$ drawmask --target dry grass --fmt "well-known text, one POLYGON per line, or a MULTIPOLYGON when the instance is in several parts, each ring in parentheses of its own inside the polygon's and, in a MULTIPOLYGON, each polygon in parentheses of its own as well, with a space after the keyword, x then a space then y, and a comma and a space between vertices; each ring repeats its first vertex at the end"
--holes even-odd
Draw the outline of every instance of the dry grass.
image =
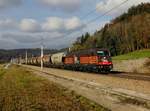
POLYGON ((50 82, 44 79, 31 74, 32 73, 20 67, 16 66, 12 66, 9 70, 5 70, 1 69, 0 72, 0 111, 106 111, 108 110, 92 102, 81 96, 77 95, 73 92, 68 91, 68 90, 60 86, 50 82))
POLYGON ((148 109, 150 109, 150 108, 149 104, 143 101, 132 98, 120 98, 121 102, 121 103, 126 104, 131 104, 139 106, 142 106, 148 109))
POLYGON ((117 61, 113 61, 114 65, 114 69, 115 71, 128 72, 140 73, 144 73, 149 74, 150 72, 150 58, 140 58, 142 59, 128 60, 123 60, 117 61))

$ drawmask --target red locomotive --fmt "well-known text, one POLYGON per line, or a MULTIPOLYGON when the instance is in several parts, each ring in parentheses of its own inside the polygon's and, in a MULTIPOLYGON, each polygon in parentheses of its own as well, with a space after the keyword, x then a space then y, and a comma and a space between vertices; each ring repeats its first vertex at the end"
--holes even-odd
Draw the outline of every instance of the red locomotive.
POLYGON ((109 51, 105 49, 89 49, 87 50, 83 50, 75 52, 69 53, 64 59, 64 65, 69 68, 71 69, 78 70, 92 71, 101 72, 103 71, 108 72, 112 70, 113 66, 111 58, 111 55, 109 51))

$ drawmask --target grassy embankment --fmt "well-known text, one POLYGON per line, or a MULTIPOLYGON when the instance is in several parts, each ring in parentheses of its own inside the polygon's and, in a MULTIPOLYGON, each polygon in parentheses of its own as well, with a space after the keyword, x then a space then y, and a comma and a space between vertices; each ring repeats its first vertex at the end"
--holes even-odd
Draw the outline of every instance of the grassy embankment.
POLYGON ((118 56, 113 57, 113 60, 126 60, 137 59, 150 57, 150 49, 146 49, 146 50, 135 51, 135 52, 130 53, 118 56))
POLYGON ((17 66, 12 66, 7 70, 0 68, 0 111, 108 111, 108 110, 99 105, 98 105, 83 97, 75 94, 74 92, 68 90, 45 79, 39 77, 26 70, 21 67, 17 66))

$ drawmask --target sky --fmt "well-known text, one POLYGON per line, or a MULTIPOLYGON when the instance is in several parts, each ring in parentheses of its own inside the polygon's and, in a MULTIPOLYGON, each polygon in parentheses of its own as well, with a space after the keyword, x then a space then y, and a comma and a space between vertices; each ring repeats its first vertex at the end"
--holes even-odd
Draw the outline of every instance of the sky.
POLYGON ((124 4, 112 11, 106 15, 97 19, 89 24, 89 20, 90 21, 104 14, 104 13, 120 4, 125 0, 0 0, 0 49, 10 49, 33 48, 39 48, 42 40, 44 44, 45 48, 56 49, 54 48, 62 49, 60 48, 70 47, 71 45, 76 39, 78 37, 86 32, 92 33, 97 30, 99 30, 107 23, 111 20, 123 13, 127 11, 131 6, 139 4, 143 2, 150 2, 150 0, 129 0, 124 4))

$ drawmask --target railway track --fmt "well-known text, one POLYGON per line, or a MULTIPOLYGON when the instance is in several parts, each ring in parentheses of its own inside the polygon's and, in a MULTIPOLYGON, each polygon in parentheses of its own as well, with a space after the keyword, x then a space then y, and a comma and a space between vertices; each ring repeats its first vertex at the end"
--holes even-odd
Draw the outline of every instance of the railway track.
MULTIPOLYGON (((104 76, 112 77, 121 78, 128 79, 139 80, 146 81, 150 81, 150 74, 145 74, 135 73, 123 72, 113 71, 109 73, 104 73, 90 72, 85 72, 86 75, 87 73, 91 74, 94 74, 104 76)), ((63 69, 61 70, 71 71, 76 72, 72 70, 63 69)), ((83 72, 84 73, 83 71, 75 71, 78 72, 83 72)), ((45 67, 48 68, 50 67, 45 67)))
POLYGON ((115 77, 123 78, 128 79, 141 80, 146 81, 150 81, 150 75, 139 74, 131 73, 124 73, 126 72, 122 73, 118 73, 112 72, 114 73, 109 73, 108 76, 115 77))
MULTIPOLYGON (((113 71, 109 73, 104 73, 90 72, 85 72, 86 75, 86 73, 99 75, 103 76, 114 77, 119 78, 130 79, 137 80, 150 81, 150 74, 145 74, 135 73, 123 72, 113 71)), ((73 71, 71 70, 66 70, 69 71, 73 71)), ((78 71, 76 72, 80 72, 82 71, 78 71)))

